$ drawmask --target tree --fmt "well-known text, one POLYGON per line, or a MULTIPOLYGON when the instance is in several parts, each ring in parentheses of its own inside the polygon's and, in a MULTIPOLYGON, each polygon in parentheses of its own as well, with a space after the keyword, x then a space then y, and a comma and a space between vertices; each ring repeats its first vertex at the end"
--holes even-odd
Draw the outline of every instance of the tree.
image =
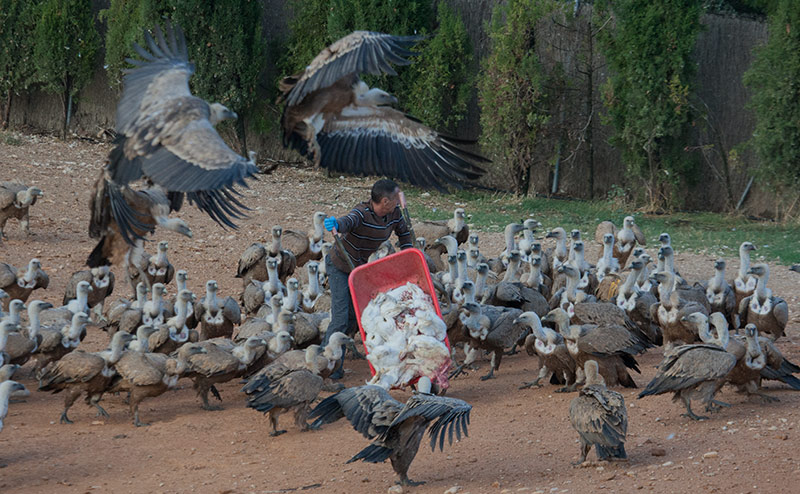
POLYGON ((472 65, 473 59, 471 42, 464 24, 460 17, 442 1, 437 8, 437 28, 433 36, 418 45, 417 50, 420 54, 408 71, 409 88, 406 92, 406 110, 432 128, 452 128, 465 116, 473 85, 472 65))
POLYGON ((800 16, 800 4, 792 0, 778 0, 773 11, 769 14, 769 37, 767 43, 758 49, 752 67, 744 74, 744 82, 753 92, 750 106, 756 112, 756 127, 751 141, 760 160, 759 173, 763 179, 774 184, 796 188, 800 181, 800 99, 800 16))
POLYGON ((143 30, 153 28, 169 10, 165 0, 111 0, 108 8, 100 11, 99 18, 107 23, 105 42, 105 65, 109 80, 113 86, 122 82, 122 69, 130 68, 125 59, 136 55, 131 45, 135 42, 142 45, 144 41, 143 30))
POLYGON ((695 163, 683 149, 691 119, 689 100, 691 89, 690 82, 696 68, 689 59, 701 27, 699 2, 680 0, 664 0, 657 2, 646 0, 603 0, 595 3, 595 7, 602 11, 610 9, 616 24, 613 30, 604 30, 600 37, 602 49, 608 63, 611 75, 604 89, 604 98, 609 120, 617 132, 612 140, 621 150, 624 161, 631 175, 643 183, 649 207, 656 209, 675 206, 680 200, 676 186, 693 172, 695 163))
POLYGON ((33 54, 32 36, 34 28, 34 16, 38 3, 34 1, 23 2, 16 0, 0 0, 0 95, 4 96, 4 105, 2 121, 2 128, 7 128, 9 121, 12 100, 12 96, 26 90, 32 79, 34 72, 31 59, 33 54))
POLYGON ((505 4, 498 4, 493 11, 489 32, 491 51, 484 63, 479 78, 479 103, 481 110, 482 143, 510 169, 514 191, 519 194, 526 194, 530 187, 531 168, 538 156, 550 157, 540 147, 543 133, 551 118, 550 104, 554 98, 548 91, 551 81, 536 52, 536 26, 544 17, 567 5, 562 2, 546 0, 510 0, 505 4))
POLYGON ((99 46, 99 36, 95 28, 90 2, 82 0, 44 0, 38 9, 34 34, 34 50, 33 59, 36 81, 42 84, 43 90, 61 95, 64 114, 62 137, 66 136, 72 112, 74 98, 92 77, 95 59, 99 46))

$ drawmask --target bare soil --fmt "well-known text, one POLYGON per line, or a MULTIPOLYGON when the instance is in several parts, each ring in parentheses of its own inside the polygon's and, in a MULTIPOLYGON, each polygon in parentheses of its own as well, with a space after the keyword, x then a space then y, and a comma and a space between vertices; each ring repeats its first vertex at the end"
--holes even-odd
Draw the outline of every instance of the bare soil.
MULTIPOLYGON (((726 388, 718 397, 734 406, 701 423, 680 416, 684 409, 665 396, 636 400, 636 390, 622 390, 629 407, 628 462, 571 467, 578 454, 577 436, 568 421, 568 406, 574 395, 554 393, 554 386, 522 391, 516 388, 536 373, 536 361, 523 354, 505 358, 496 379, 484 382, 477 379, 488 367, 452 381, 448 395, 463 399, 474 405, 469 437, 435 454, 424 443, 410 471, 411 478, 428 482, 407 492, 440 493, 459 485, 462 493, 538 492, 542 493, 623 492, 752 492, 795 493, 800 489, 800 395, 779 384, 768 383, 768 392, 780 398, 780 403, 764 404, 726 388)), ((103 402, 111 417, 104 421, 79 400, 71 410, 72 425, 59 425, 62 397, 37 391, 28 366, 18 378, 33 391, 24 403, 12 403, 0 441, 0 493, 164 492, 249 493, 309 491, 323 493, 383 493, 396 480, 388 462, 384 464, 344 463, 368 443, 343 420, 316 432, 298 432, 287 415, 280 422, 289 432, 277 438, 268 437, 268 422, 261 414, 246 408, 237 382, 221 386, 225 409, 217 412, 202 411, 188 381, 181 381, 177 390, 144 402, 140 413, 152 426, 136 429, 120 396, 106 396, 103 402)), ((27 238, 13 221, 6 228, 9 239, 0 248, 0 260, 22 267, 35 255, 51 276, 51 287, 32 296, 60 305, 69 274, 80 269, 94 244, 87 234, 89 192, 110 145, 23 135, 20 146, 0 145, 0 180, 17 179, 44 189, 45 195, 32 210, 32 236, 27 238)), ((371 179, 326 178, 318 171, 282 168, 256 182, 243 194, 253 210, 237 231, 223 230, 195 208, 187 206, 180 214, 194 230, 194 240, 158 232, 154 240, 169 239, 171 262, 190 273, 190 289, 203 294, 206 279, 217 279, 222 294, 238 295, 242 285, 234 276, 239 255, 251 241, 265 241, 272 225, 306 231, 314 210, 340 214, 367 195, 371 179)), ((792 312, 787 336, 778 345, 789 359, 800 363, 800 325, 796 314, 800 277, 781 266, 773 266, 771 288, 788 301, 792 312)), ((684 253, 677 260, 681 272, 690 279, 709 278, 713 259, 684 253)), ((659 348, 639 358, 642 374, 634 377, 641 387, 652 378, 661 355, 659 348)), ((344 385, 361 385, 370 375, 365 361, 348 361, 344 385)), ((106 334, 94 328, 82 346, 94 351, 107 345, 106 334)), ((499 251, 502 240, 498 234, 484 234, 481 243, 491 255, 499 251)), ((114 297, 130 295, 130 287, 118 281, 114 297)), ((728 270, 737 270, 738 259, 730 259, 728 270)), ((646 232, 650 238, 661 232, 646 232)))

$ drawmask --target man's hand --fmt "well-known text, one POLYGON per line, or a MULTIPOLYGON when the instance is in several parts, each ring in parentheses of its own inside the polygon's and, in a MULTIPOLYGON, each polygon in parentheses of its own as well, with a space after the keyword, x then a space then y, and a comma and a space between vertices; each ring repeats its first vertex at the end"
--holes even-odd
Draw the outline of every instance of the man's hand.
POLYGON ((334 229, 338 230, 339 227, 337 218, 333 216, 331 216, 324 219, 324 226, 327 231, 333 231, 334 229))

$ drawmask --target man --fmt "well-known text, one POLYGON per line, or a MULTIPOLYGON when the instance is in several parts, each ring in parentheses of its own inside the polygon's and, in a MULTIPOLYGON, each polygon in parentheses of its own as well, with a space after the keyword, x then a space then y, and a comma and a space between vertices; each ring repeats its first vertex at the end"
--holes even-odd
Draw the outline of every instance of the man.
MULTIPOLYGON (((342 240, 341 244, 337 242, 325 260, 331 295, 331 320, 324 339, 324 345, 333 333, 339 331, 353 337, 357 323, 348 283, 349 274, 352 269, 348 260, 356 267, 367 263, 368 259, 393 232, 398 236, 400 248, 404 249, 412 247, 411 235, 402 215, 399 205, 400 188, 393 180, 381 179, 372 186, 370 200, 359 204, 345 216, 338 218, 331 216, 324 220, 325 229, 341 235, 342 240), (340 245, 344 246, 345 252, 341 251, 340 245)), ((341 363, 331 377, 335 379, 342 376, 341 363)))

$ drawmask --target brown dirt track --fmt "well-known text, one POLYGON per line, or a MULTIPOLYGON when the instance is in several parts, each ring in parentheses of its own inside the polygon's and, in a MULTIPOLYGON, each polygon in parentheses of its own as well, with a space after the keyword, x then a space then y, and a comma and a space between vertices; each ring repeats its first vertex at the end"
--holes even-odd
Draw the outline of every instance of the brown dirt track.
MULTIPOLYGON (((572 468, 578 452, 577 436, 568 423, 568 407, 573 395, 556 394, 553 387, 520 391, 516 387, 535 373, 538 364, 524 354, 505 359, 496 379, 482 383, 477 376, 486 371, 487 362, 481 362, 481 370, 452 381, 449 393, 474 405, 469 437, 439 453, 423 446, 410 470, 410 478, 428 482, 407 492, 440 493, 459 485, 462 493, 539 492, 543 493, 624 492, 756 492, 791 493, 800 491, 799 395, 773 382, 767 386, 782 401, 771 405, 748 399, 726 388, 719 398, 735 405, 702 423, 691 422, 679 415, 684 411, 667 396, 636 400, 634 390, 623 390, 629 409, 628 462, 572 468)), ((343 420, 316 432, 299 433, 286 415, 281 422, 290 432, 277 438, 268 437, 268 423, 261 414, 246 408, 237 382, 220 387, 225 411, 203 412, 187 380, 181 381, 178 390, 144 402, 141 417, 153 425, 135 429, 120 397, 108 396, 102 401, 112 418, 102 421, 94 418, 94 410, 78 401, 70 413, 75 425, 59 425, 62 396, 38 392, 27 367, 18 378, 33 391, 25 403, 12 403, 0 443, 0 493, 166 492, 233 493, 293 492, 303 490, 320 493, 385 493, 395 480, 389 464, 344 463, 368 443, 343 420)), ((59 304, 69 275, 80 268, 94 244, 87 234, 89 192, 109 145, 22 136, 22 146, 0 145, 0 181, 15 178, 42 188, 46 194, 32 210, 32 237, 26 239, 12 220, 6 229, 9 240, 0 247, 0 260, 20 266, 36 255, 51 276, 51 287, 32 296, 59 304)), ((191 289, 202 294, 206 279, 217 279, 222 294, 237 295, 242 285, 234 277, 238 256, 250 242, 264 239, 272 224, 307 231, 313 210, 340 213, 365 197, 371 180, 328 179, 313 170, 280 169, 245 191, 246 203, 255 209, 237 232, 222 230, 196 209, 188 206, 180 214, 195 231, 194 241, 159 232, 155 239, 169 239, 172 264, 189 272, 191 289)), ((770 287, 790 303, 790 326, 779 346, 792 361, 800 363, 800 327, 796 313, 800 275, 774 265, 770 287)), ((711 257, 687 254, 677 257, 681 272, 690 279, 707 278, 711 271, 711 257)), ((656 349, 639 359, 644 373, 634 379, 643 387, 653 375, 661 353, 656 349)), ((349 361, 345 385, 360 385, 369 376, 366 362, 349 361)), ((106 334, 94 329, 83 345, 92 351, 107 344, 106 334)), ((484 234, 481 245, 492 254, 500 250, 500 234, 484 234)), ((129 288, 119 281, 114 296, 129 296, 129 288)), ((738 260, 730 259, 729 272, 737 269, 738 260)))

